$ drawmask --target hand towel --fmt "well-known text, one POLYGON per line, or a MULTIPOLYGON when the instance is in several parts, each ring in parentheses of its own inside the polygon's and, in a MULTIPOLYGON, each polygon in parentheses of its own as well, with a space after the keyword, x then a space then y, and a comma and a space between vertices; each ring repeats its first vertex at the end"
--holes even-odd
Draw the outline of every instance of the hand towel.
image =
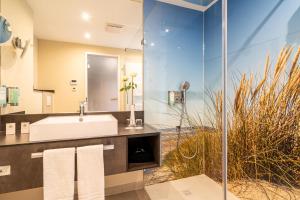
POLYGON ((103 145, 96 145, 92 146, 78 147, 77 150, 77 159, 78 191, 78 200, 105 200, 104 189, 104 172, 103 149, 103 145))
POLYGON ((64 148, 62 149, 45 150, 43 154, 43 173, 44 195, 44 200, 74 200, 74 187, 75 165, 75 148, 64 148))

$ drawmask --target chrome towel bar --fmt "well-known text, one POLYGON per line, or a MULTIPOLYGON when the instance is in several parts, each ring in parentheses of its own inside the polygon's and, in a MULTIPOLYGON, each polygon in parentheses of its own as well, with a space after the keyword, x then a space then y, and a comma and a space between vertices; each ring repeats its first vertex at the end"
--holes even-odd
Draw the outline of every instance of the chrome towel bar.
MULTIPOLYGON (((31 153, 31 159, 38 158, 44 157, 43 156, 43 152, 38 152, 36 153, 31 153)), ((114 145, 103 145, 103 150, 114 150, 114 145)))

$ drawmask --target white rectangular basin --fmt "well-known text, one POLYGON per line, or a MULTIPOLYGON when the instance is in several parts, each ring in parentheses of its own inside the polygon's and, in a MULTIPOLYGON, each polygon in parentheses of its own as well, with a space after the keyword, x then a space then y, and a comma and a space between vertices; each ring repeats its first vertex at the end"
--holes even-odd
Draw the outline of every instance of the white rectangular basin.
POLYGON ((76 139, 98 137, 118 135, 118 121, 112 115, 108 114, 104 114, 102 115, 87 115, 83 116, 83 120, 81 122, 79 115, 75 116, 54 116, 45 118, 30 125, 30 132, 29 141, 48 141, 59 140, 76 139))

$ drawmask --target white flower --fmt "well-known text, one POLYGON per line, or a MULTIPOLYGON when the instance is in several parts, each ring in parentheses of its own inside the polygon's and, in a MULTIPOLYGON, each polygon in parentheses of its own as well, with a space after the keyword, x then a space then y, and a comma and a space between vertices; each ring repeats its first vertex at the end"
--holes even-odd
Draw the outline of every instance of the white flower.
POLYGON ((137 73, 135 72, 133 72, 131 73, 130 74, 131 77, 136 77, 137 75, 137 73))

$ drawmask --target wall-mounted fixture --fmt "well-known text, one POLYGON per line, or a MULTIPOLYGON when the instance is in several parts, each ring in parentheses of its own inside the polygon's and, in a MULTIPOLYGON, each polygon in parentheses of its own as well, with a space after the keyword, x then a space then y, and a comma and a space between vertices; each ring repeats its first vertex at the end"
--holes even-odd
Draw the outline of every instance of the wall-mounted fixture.
POLYGON ((9 104, 11 106, 17 106, 19 105, 20 89, 17 87, 7 87, 7 104, 9 104))
POLYGON ((7 87, 5 86, 1 86, 0 89, 0 107, 5 107, 7 104, 7 87))
POLYGON ((10 25, 10 23, 2 16, 0 16, 0 43, 4 43, 8 41, 11 37, 12 35, 12 31, 10 25))
POLYGON ((18 106, 19 104, 20 91, 18 87, 13 87, 1 86, 0 89, 0 107, 6 107, 7 105, 14 106, 18 106))
POLYGON ((124 30, 124 27, 126 26, 119 24, 111 23, 107 23, 105 29, 107 32, 112 33, 119 33, 124 30))
POLYGON ((26 53, 30 43, 30 40, 26 40, 24 46, 23 43, 22 39, 18 37, 14 37, 12 40, 12 44, 14 48, 19 49, 23 50, 22 51, 21 56, 19 57, 23 58, 25 54, 26 53))
POLYGON ((78 83, 77 80, 73 79, 71 80, 70 81, 70 85, 73 86, 77 86, 78 83))
POLYGON ((144 46, 146 44, 146 40, 143 38, 141 41, 141 45, 144 46))
POLYGON ((70 80, 70 85, 72 88, 72 92, 76 92, 77 91, 77 87, 78 83, 77 80, 70 80))

